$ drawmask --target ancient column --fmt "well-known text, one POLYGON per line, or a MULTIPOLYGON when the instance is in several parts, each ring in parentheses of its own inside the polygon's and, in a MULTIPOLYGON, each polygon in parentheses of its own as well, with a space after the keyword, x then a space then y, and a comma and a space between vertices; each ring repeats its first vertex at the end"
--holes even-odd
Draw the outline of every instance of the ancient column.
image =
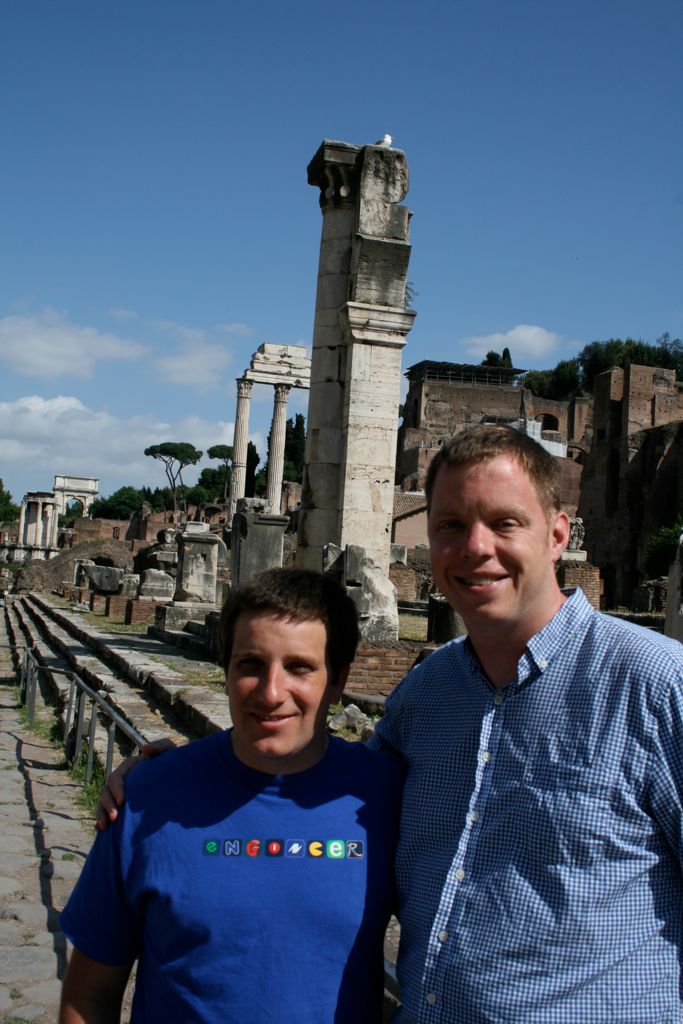
POLYGON ((59 527, 59 514, 55 503, 49 506, 50 513, 49 518, 48 541, 48 547, 57 548, 58 531, 59 527))
POLYGON ((408 191, 407 162, 403 151, 381 146, 361 147, 325 140, 308 167, 308 181, 319 188, 323 218, 313 339, 306 458, 296 564, 319 569, 322 565, 322 549, 326 543, 360 545, 386 574, 389 568, 397 419, 400 393, 401 352, 416 312, 406 308, 406 278, 410 247, 408 236, 409 210, 399 204, 408 191))
POLYGON ((246 467, 248 444, 248 434, 249 412, 251 394, 253 383, 240 377, 237 381, 237 401, 233 445, 232 474, 231 478, 229 522, 231 523, 236 508, 237 500, 245 496, 246 467))
POLYGON ((45 519, 43 532, 44 546, 49 548, 52 544, 52 537, 53 507, 49 502, 44 504, 45 519))
POLYGON ((25 543, 26 510, 26 500, 25 497, 21 504, 20 511, 18 533, 18 544, 23 546, 25 543))
POLYGON ((285 445, 287 404, 290 387, 285 384, 276 384, 274 388, 274 408, 271 429, 267 484, 267 501, 273 514, 279 515, 280 511, 283 475, 285 445))
POLYGON ((34 527, 34 545, 39 547, 42 543, 42 513, 43 505, 42 500, 38 499, 36 501, 36 517, 34 527))

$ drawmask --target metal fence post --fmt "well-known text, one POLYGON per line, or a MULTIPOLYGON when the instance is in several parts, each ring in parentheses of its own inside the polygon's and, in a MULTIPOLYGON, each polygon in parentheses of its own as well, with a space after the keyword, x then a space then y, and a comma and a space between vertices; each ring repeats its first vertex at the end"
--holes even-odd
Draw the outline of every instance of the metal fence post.
POLYGON ((78 698, 78 706, 76 728, 75 746, 74 753, 73 763, 78 764, 82 755, 83 741, 83 725, 86 695, 82 689, 78 698))
POLYGON ((85 780, 86 784, 90 783, 92 776, 92 770, 94 753, 95 735, 97 724, 96 706, 94 701, 90 704, 91 715, 88 736, 88 749, 85 780))

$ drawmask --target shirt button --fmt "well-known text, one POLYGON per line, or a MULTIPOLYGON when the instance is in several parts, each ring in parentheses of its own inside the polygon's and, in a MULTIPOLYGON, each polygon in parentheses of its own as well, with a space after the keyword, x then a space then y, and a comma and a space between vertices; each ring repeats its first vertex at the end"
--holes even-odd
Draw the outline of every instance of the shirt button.
POLYGON ((431 1007, 436 1003, 437 997, 435 993, 431 992, 426 995, 426 1001, 431 1007))
POLYGON ((464 869, 460 868, 455 871, 455 878, 460 881, 464 879, 465 875, 464 869))
POLYGON ((475 810, 474 810, 470 813, 469 817, 471 822, 476 822, 479 818, 479 812, 475 810))
POLYGON ((481 757, 482 761, 486 764, 490 762, 491 758, 491 756, 490 751, 486 750, 482 753, 481 757))
POLYGON ((447 942, 448 936, 448 932, 447 930, 443 930, 438 933, 438 940, 443 943, 447 942))
POLYGON ((539 668, 544 669, 543 670, 547 668, 548 664, 547 660, 543 658, 541 658, 538 663, 539 667, 539 668))
POLYGON ((500 705, 503 703, 504 699, 504 695, 500 692, 496 692, 494 696, 494 702, 496 705, 500 705))

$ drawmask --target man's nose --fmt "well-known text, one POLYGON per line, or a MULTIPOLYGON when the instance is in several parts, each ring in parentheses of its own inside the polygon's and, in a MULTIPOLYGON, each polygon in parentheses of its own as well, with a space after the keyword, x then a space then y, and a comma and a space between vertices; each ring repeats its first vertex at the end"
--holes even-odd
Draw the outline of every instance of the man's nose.
POLYGON ((262 698, 272 705, 276 705, 282 702, 286 689, 286 674, 281 665, 273 664, 266 667, 261 679, 260 690, 262 698))
POLYGON ((470 557, 480 557, 490 554, 492 545, 492 537, 490 529, 484 523, 474 523, 463 533, 463 554, 470 557))

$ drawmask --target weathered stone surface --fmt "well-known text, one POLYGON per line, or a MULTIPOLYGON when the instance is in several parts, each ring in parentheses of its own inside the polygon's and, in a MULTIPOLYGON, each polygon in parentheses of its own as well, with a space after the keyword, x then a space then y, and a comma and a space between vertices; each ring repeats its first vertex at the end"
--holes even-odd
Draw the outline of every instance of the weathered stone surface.
POLYGON ((183 602, 174 600, 173 602, 157 607, 155 614, 155 626, 163 630, 183 630, 190 621, 203 623, 205 616, 217 609, 215 603, 206 603, 194 601, 183 602))
POLYGON ((408 176, 405 154, 387 147, 359 147, 326 139, 308 166, 308 181, 319 188, 323 219, 316 300, 305 472, 299 526, 297 564, 312 567, 320 562, 320 554, 312 550, 331 542, 341 545, 363 543, 379 567, 388 573, 390 536, 385 518, 392 507, 397 413, 400 388, 400 351, 415 314, 405 309, 406 272, 410 248, 408 240, 409 210, 398 205, 407 192, 408 176), (359 525, 357 501, 371 516, 359 525), (370 466, 373 485, 363 487, 360 482, 370 466), (331 435, 344 439, 341 449, 331 435), (389 491, 386 501, 378 492, 389 491))
POLYGON ((125 598, 134 598, 137 594, 140 583, 140 574, 124 573, 121 580, 120 595, 125 598))
POLYGON ((245 510, 237 512, 233 520, 232 545, 232 584, 235 586, 259 572, 272 567, 281 566, 283 562, 283 552, 284 534, 289 522, 289 516, 259 514, 245 510))
POLYGON ((187 602, 216 603, 216 588, 219 538, 208 532, 208 524, 193 523, 191 531, 186 529, 178 536, 179 558, 174 601, 187 602), (198 526, 207 527, 202 532, 193 528, 198 526))
POLYGON ((398 639, 398 613, 395 587, 388 577, 367 557, 360 546, 350 545, 345 550, 344 570, 342 579, 358 611, 360 634, 364 640, 374 643, 395 643, 398 639))
POLYGON ((139 595, 142 598, 151 598, 156 600, 171 599, 175 589, 175 581, 171 576, 162 570, 156 569, 148 569, 143 572, 139 595))

